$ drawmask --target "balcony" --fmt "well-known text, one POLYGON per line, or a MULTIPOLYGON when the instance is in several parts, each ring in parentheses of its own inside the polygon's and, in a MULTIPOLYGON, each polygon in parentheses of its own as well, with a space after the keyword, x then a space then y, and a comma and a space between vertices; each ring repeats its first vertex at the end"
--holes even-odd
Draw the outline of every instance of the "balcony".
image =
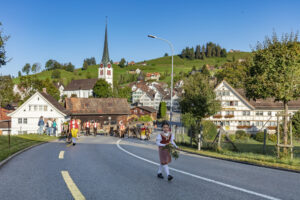
POLYGON ((222 115, 218 114, 217 114, 212 117, 214 118, 222 118, 222 115))
POLYGON ((228 114, 230 115, 226 115, 223 117, 228 118, 234 118, 234 115, 232 114, 228 114))

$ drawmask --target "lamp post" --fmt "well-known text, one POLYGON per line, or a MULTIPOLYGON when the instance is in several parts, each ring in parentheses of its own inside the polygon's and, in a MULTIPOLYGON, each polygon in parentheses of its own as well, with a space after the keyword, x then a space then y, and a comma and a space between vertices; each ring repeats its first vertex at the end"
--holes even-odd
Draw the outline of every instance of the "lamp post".
POLYGON ((171 80, 171 95, 170 93, 171 98, 170 101, 171 99, 170 112, 170 122, 172 122, 172 116, 173 100, 173 59, 174 51, 172 43, 165 39, 157 37, 158 36, 148 35, 149 38, 152 38, 161 40, 167 42, 170 47, 171 51, 172 61, 172 65, 171 80))

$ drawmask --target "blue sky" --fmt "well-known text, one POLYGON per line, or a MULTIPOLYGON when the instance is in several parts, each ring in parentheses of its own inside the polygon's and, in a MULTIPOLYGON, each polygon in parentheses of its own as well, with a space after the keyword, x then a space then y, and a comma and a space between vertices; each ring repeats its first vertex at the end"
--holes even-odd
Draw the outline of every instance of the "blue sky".
POLYGON ((0 16, 4 33, 11 36, 6 47, 8 57, 13 59, 7 65, 0 68, 0 74, 10 74, 16 76, 18 71, 27 63, 33 64, 38 61, 43 67, 48 59, 54 59, 62 63, 71 62, 78 68, 82 66, 83 59, 94 56, 99 63, 102 57, 105 23, 105 16, 108 16, 108 36, 110 57, 114 61, 118 61, 123 57, 127 60, 141 61, 163 56, 164 53, 170 51, 167 44, 158 40, 147 38, 147 34, 153 34, 169 40, 173 43, 176 53, 180 53, 185 46, 193 46, 211 41, 219 44, 227 49, 238 49, 244 51, 250 51, 252 46, 258 41, 262 41, 266 35, 271 35, 274 29, 278 34, 299 30, 300 20, 300 1, 250 0, 220 0, 212 1, 194 0, 182 1, 177 0, 167 1, 158 1, 154 0, 148 1, 137 0, 117 1, 112 0, 100 1, 78 0, 0 0, 1 9, 0 16))

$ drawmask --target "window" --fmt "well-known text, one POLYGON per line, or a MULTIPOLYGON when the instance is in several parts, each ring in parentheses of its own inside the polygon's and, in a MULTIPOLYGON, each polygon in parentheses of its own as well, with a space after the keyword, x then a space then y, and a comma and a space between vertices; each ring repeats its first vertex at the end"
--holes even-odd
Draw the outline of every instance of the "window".
POLYGON ((38 110, 38 106, 36 105, 34 105, 34 111, 37 111, 38 110))
POLYGON ((31 111, 31 107, 33 106, 29 105, 29 111, 31 111))
POLYGON ((225 126, 230 126, 230 122, 229 121, 225 121, 224 125, 225 123, 225 126))
POLYGON ((268 113, 268 116, 272 116, 272 112, 270 110, 268 113))
POLYGON ((263 111, 256 111, 256 116, 263 116, 263 111))
POLYGON ((234 111, 226 111, 226 115, 234 115, 234 111))
POLYGON ((27 118, 23 118, 23 124, 27 124, 27 118))
POLYGON ((18 118, 18 124, 22 124, 22 118, 18 118))
POLYGON ((44 106, 44 111, 47 111, 47 105, 44 106))
POLYGON ((43 106, 41 105, 39 105, 39 111, 42 111, 43 110, 43 106))
POLYGON ((243 111, 243 116, 250 116, 250 111, 243 111))

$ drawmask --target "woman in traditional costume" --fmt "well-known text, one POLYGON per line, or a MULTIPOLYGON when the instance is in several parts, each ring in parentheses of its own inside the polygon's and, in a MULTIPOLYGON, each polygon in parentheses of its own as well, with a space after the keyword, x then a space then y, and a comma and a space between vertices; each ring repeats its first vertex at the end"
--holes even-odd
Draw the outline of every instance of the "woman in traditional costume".
POLYGON ((168 144, 170 143, 176 148, 178 148, 174 141, 174 136, 170 131, 170 127, 168 123, 169 122, 164 121, 162 124, 162 129, 163 129, 162 133, 158 134, 156 140, 156 144, 158 145, 159 151, 160 165, 158 171, 157 177, 162 179, 164 178, 162 174, 162 169, 164 169, 169 181, 173 179, 173 176, 170 175, 168 165, 171 161, 171 157, 170 153, 167 148, 166 150, 164 147, 168 144))

